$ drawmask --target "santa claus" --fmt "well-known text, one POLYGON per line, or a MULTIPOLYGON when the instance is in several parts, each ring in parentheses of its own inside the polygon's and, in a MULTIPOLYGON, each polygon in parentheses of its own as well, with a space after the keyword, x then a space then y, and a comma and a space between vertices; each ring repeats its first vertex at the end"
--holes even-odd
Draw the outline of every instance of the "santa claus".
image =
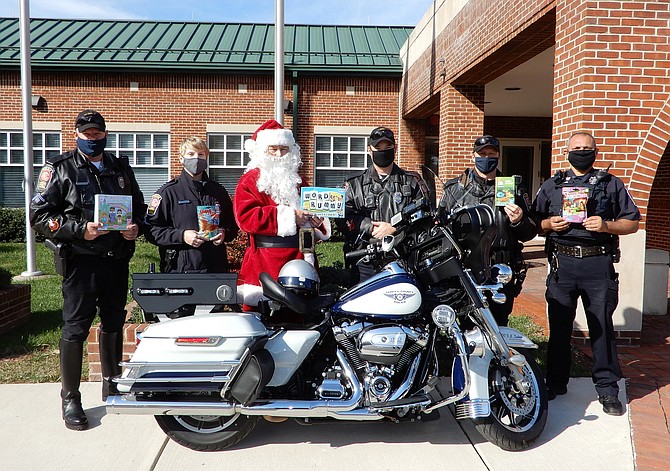
POLYGON ((244 174, 238 182, 233 203, 236 220, 241 230, 249 233, 249 246, 246 250, 239 275, 238 287, 242 297, 245 310, 252 310, 263 296, 259 278, 261 272, 266 272, 276 280, 282 265, 291 260, 303 258, 315 264, 313 253, 303 254, 299 249, 298 232, 301 227, 315 228, 314 235, 319 241, 330 238, 331 231, 328 219, 321 219, 306 211, 300 209, 300 188, 308 185, 298 172, 301 165, 300 150, 290 130, 284 129, 276 120, 269 120, 259 127, 250 140, 245 141, 245 150, 250 154, 250 161, 244 174))

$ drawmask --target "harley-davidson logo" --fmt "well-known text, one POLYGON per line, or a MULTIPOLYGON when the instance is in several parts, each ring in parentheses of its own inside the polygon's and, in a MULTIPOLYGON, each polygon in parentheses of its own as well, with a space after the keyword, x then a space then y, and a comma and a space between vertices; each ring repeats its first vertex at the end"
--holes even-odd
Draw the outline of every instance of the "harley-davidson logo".
POLYGON ((392 299, 396 303, 404 303, 408 299, 416 295, 416 293, 411 291, 393 291, 384 293, 384 295, 392 299))

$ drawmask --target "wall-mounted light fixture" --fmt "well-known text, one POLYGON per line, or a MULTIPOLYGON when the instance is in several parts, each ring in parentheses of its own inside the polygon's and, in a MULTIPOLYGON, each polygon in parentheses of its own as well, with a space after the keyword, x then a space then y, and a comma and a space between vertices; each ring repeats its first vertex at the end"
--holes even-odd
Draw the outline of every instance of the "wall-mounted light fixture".
POLYGON ((34 108, 40 107, 40 106, 44 105, 44 104, 46 100, 40 95, 31 95, 31 106, 34 108))
POLYGON ((291 100, 284 99, 283 102, 283 110, 286 112, 288 112, 290 108, 292 103, 291 100))

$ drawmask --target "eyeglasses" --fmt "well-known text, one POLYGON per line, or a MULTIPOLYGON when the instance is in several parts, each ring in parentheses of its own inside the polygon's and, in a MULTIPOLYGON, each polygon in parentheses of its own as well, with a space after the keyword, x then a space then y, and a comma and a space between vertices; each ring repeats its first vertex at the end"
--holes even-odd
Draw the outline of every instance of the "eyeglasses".
POLYGON ((392 141, 395 141, 394 135, 392 131, 390 129, 386 128, 376 128, 371 132, 370 137, 371 140, 376 140, 384 138, 388 139, 392 141))
POLYGON ((495 137, 489 136, 483 136, 478 138, 475 142, 475 147, 488 146, 492 146, 497 148, 501 147, 499 142, 495 137))
POLYGON ((268 155, 273 155, 279 152, 281 156, 286 155, 289 151, 289 147, 287 146, 280 146, 270 145, 272 146, 268 146, 266 151, 268 155))

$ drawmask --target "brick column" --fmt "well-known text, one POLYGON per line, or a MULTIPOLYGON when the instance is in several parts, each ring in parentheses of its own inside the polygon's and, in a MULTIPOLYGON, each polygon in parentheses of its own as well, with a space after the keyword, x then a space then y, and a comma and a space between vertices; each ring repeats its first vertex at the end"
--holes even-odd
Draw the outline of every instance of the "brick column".
POLYGON ((475 138, 482 134, 484 125, 484 85, 461 85, 457 86, 445 85, 440 91, 439 153, 439 169, 440 177, 446 180, 460 174, 466 167, 472 167, 472 146, 475 138))

